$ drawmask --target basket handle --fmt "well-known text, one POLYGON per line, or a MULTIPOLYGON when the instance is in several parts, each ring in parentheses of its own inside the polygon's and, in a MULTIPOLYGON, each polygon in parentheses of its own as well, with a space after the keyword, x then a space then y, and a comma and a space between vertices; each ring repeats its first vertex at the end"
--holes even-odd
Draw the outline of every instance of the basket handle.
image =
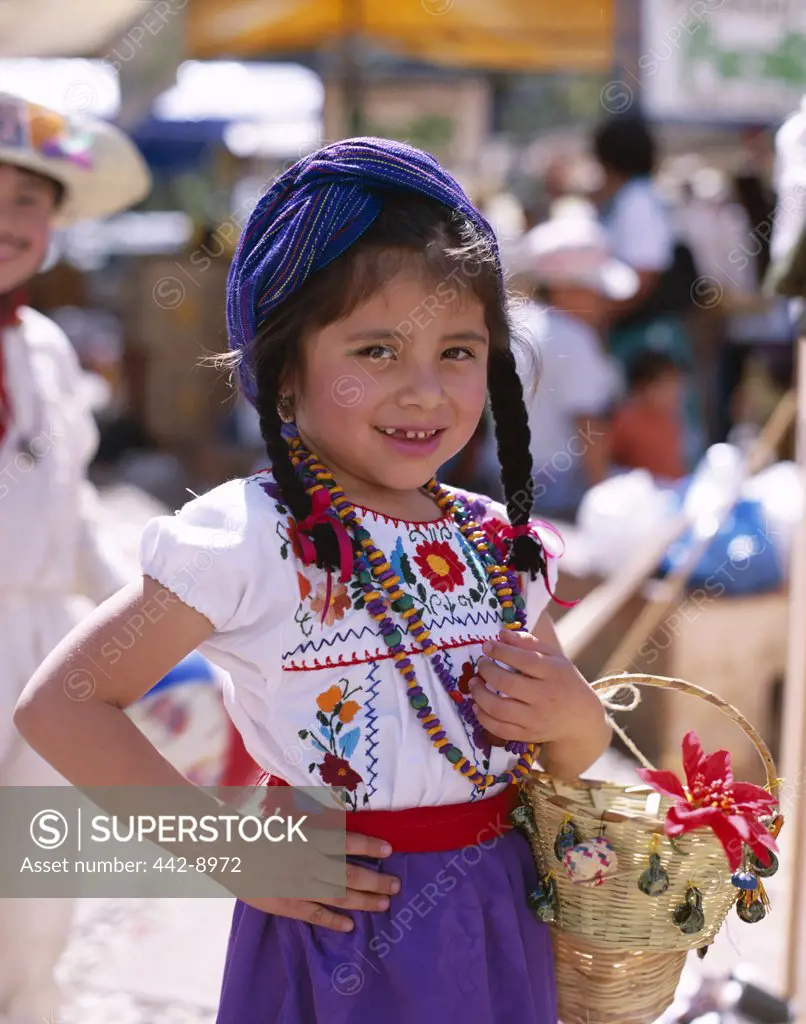
POLYGON ((780 782, 772 755, 768 747, 760 735, 748 720, 734 707, 715 694, 705 689, 680 679, 647 675, 635 673, 622 673, 605 677, 592 683, 592 689, 601 696, 605 692, 636 685, 653 687, 685 693, 699 698, 714 706, 728 717, 741 728, 754 745, 765 767, 768 789, 775 799, 779 798, 780 782))

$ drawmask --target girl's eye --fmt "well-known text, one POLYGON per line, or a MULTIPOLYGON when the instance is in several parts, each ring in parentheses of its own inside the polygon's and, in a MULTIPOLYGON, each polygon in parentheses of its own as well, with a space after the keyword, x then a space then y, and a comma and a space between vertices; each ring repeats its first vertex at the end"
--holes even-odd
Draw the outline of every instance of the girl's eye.
POLYGON ((472 349, 464 347, 453 347, 443 351, 443 357, 453 361, 464 361, 476 358, 476 354, 472 349))
POLYGON ((356 353, 358 356, 378 361, 392 358, 396 355, 395 351, 391 346, 387 345, 375 344, 377 345, 369 345, 363 348, 356 353))

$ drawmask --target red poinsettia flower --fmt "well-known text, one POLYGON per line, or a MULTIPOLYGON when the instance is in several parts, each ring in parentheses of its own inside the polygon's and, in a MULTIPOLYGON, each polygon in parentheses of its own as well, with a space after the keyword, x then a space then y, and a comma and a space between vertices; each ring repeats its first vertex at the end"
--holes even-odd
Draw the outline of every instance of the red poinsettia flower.
POLYGON ((330 786, 344 788, 351 792, 363 781, 361 776, 352 768, 346 760, 327 752, 324 756, 323 763, 318 766, 323 782, 330 786))
POLYGON ((433 588, 441 593, 452 591, 463 584, 465 565, 447 542, 438 541, 422 542, 417 547, 414 559, 423 574, 433 588))
POLYGON ((654 789, 676 801, 667 813, 665 824, 666 835, 673 838, 691 830, 710 827, 722 844, 732 871, 741 867, 743 845, 747 845, 765 866, 771 862, 769 851, 777 851, 776 841, 759 819, 772 815, 778 803, 766 790, 753 784, 734 781, 729 752, 722 750, 706 755, 696 732, 690 731, 683 739, 683 764, 687 783, 685 788, 675 773, 665 770, 638 769, 639 776, 654 789))

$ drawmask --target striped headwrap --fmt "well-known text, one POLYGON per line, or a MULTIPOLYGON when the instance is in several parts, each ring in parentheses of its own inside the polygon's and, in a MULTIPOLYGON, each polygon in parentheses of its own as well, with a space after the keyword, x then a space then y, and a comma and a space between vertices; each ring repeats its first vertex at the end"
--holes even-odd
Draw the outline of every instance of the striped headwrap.
POLYGON ((248 400, 255 401, 254 369, 247 349, 272 310, 302 286, 309 276, 332 261, 357 241, 381 211, 384 192, 409 192, 433 199, 466 216, 487 240, 500 267, 497 242, 489 224, 470 201, 460 185, 431 155, 400 142, 376 138, 355 138, 331 144, 300 160, 280 176, 256 205, 241 238, 229 273, 227 291, 227 316, 229 344, 232 351, 247 350, 239 368, 241 386, 248 400))

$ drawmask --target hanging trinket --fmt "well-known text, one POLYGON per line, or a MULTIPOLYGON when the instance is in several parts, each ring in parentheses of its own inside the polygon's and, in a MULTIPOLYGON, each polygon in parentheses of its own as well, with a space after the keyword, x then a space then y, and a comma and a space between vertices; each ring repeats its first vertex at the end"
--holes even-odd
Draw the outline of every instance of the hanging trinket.
MULTIPOLYGON (((759 922, 765 918, 770 907, 769 900, 760 879, 756 878, 756 886, 752 889, 740 885, 740 891, 737 898, 736 907, 737 914, 741 920, 750 924, 759 922)), ((754 877, 750 871, 736 872, 737 875, 754 877)))
MULTIPOLYGON (((745 866, 759 878, 768 878, 774 876, 780 867, 777 855, 768 849, 769 863, 763 863, 761 859, 747 847, 745 847, 745 866)), ((773 839, 777 839, 784 822, 783 815, 778 814, 767 827, 769 832, 773 839)))
POLYGON ((738 898, 736 906, 737 914, 741 920, 750 924, 759 922, 766 917, 766 910, 763 903, 760 899, 754 897, 754 893, 749 891, 743 891, 738 898))
POLYGON ((566 851, 563 862, 569 877, 575 884, 592 887, 601 885, 618 871, 618 858, 612 846, 604 836, 601 835, 593 839, 582 842, 566 851))
POLYGON ((774 876, 778 870, 779 866, 778 857, 770 851, 771 862, 767 865, 763 864, 757 855, 751 854, 748 859, 748 866, 755 875, 761 878, 768 878, 774 876))
POLYGON ((749 870, 738 870, 732 876, 732 884, 737 888, 743 891, 753 891, 757 889, 758 885, 758 879, 755 873, 749 870))
POLYGON ((557 899, 556 886, 553 873, 549 872, 540 879, 537 885, 528 895, 527 902, 538 919, 548 924, 554 923, 557 918, 557 899))
POLYGON ((674 924, 685 934, 696 934, 705 927, 705 919, 702 907, 702 897, 700 891, 694 886, 690 886, 687 890, 684 903, 678 906, 673 915, 674 924))
POLYGON ((537 836, 537 830, 533 812, 531 807, 526 804, 519 804, 510 813, 509 817, 513 826, 519 830, 530 840, 534 840, 537 836))
POLYGON ((657 897, 668 891, 670 884, 669 876, 661 864, 660 856, 656 851, 659 844, 659 837, 655 835, 652 841, 648 867, 641 875, 638 881, 638 887, 642 892, 651 897, 657 897))
POLYGON ((582 841, 582 837, 571 819, 570 815, 566 815, 561 824, 554 845, 554 850, 557 860, 563 862, 567 852, 582 841))

